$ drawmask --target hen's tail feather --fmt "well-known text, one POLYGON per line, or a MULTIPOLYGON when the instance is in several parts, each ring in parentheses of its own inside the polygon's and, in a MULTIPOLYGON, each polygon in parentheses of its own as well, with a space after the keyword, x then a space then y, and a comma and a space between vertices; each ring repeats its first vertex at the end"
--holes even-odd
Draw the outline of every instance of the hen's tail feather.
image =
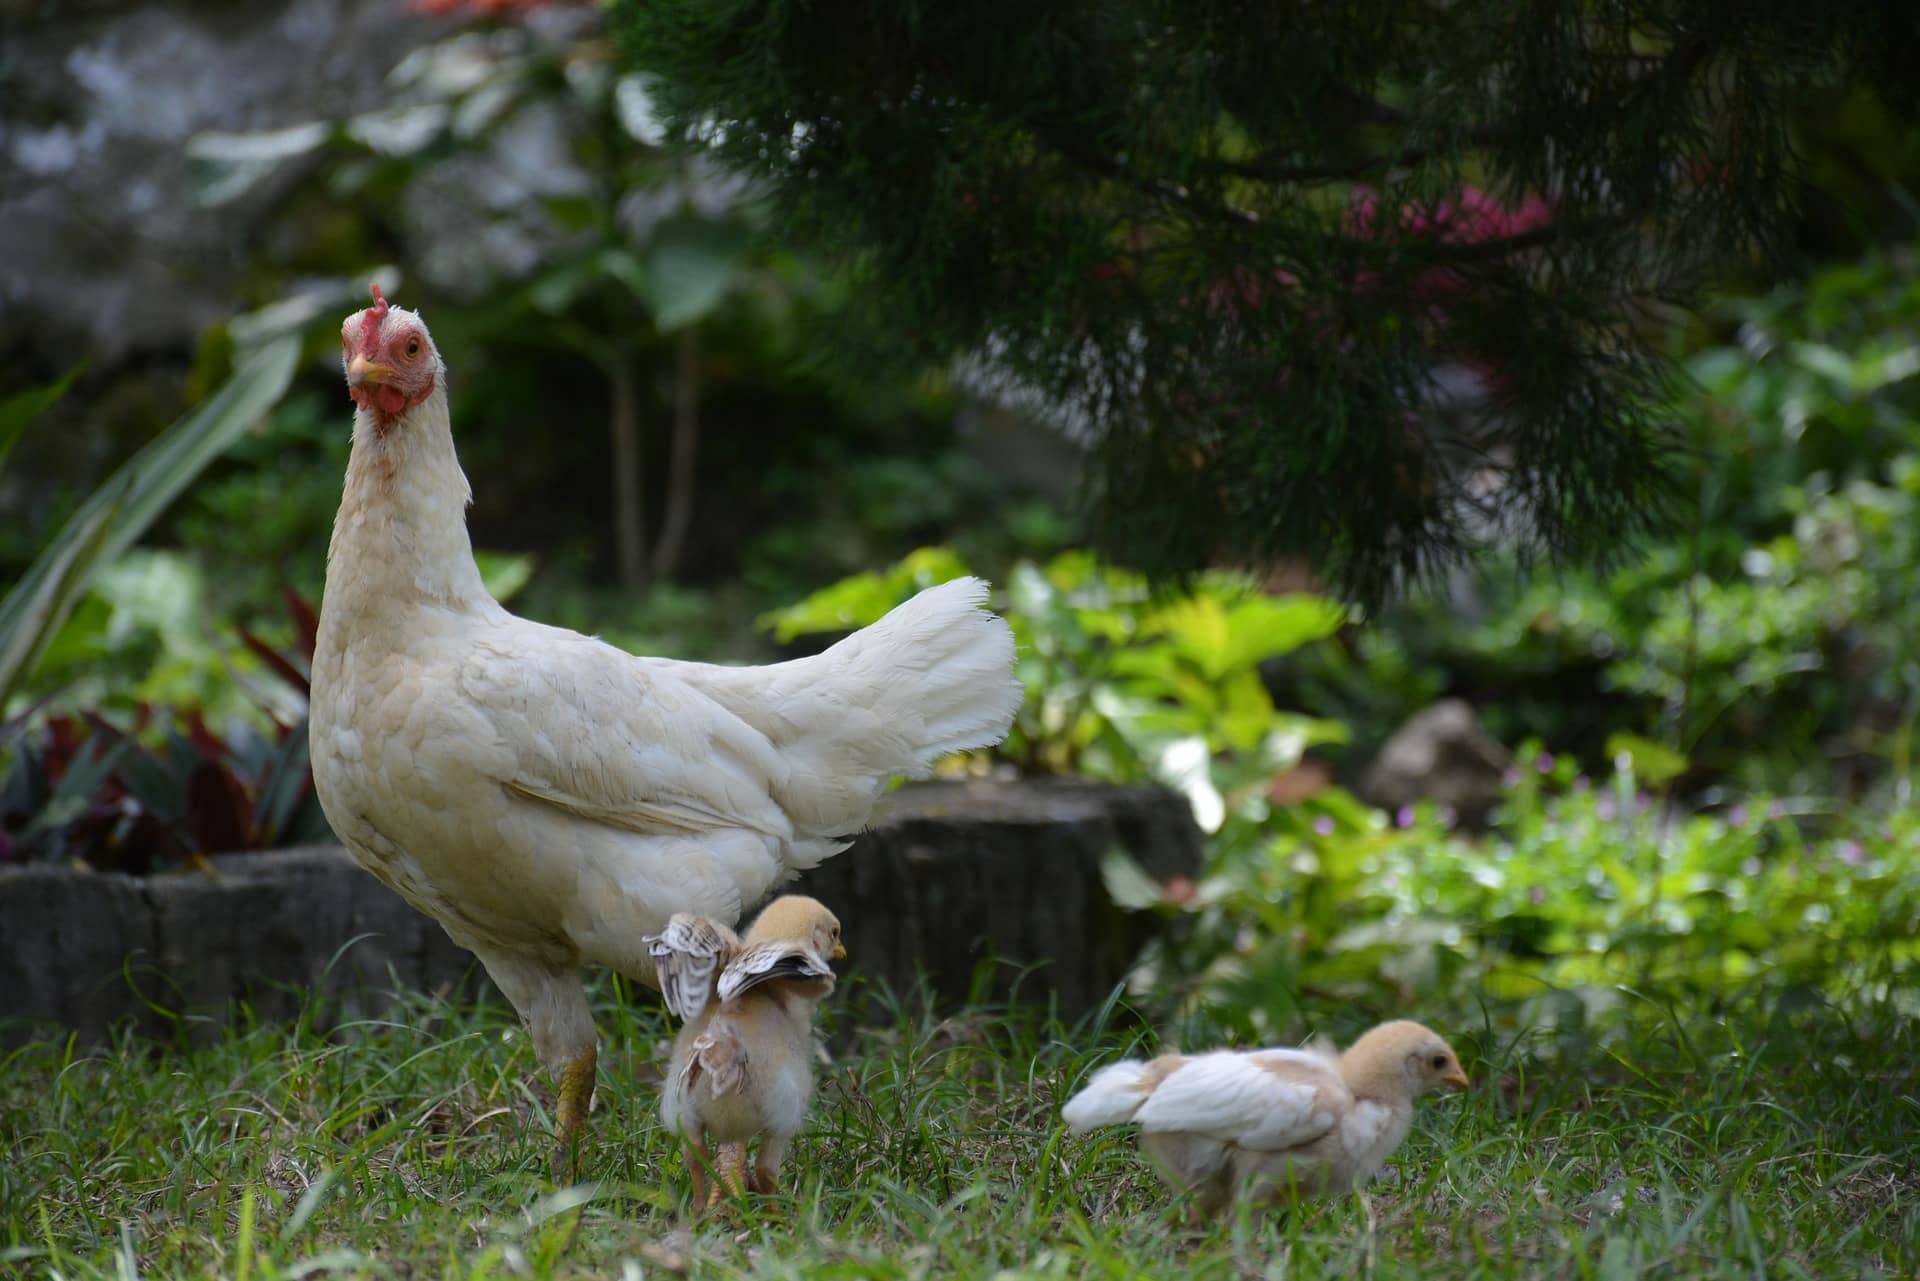
POLYGON ((1079 1133, 1098 1127, 1125 1124, 1131 1121, 1165 1075, 1165 1070, 1156 1071, 1157 1062, 1130 1060, 1109 1065, 1093 1075, 1082 1089, 1062 1107, 1062 1117, 1072 1132, 1079 1133))
POLYGON ((779 793, 796 832, 785 858, 794 870, 814 866, 871 823, 875 806, 891 778, 923 776, 948 753, 992 745, 1006 736, 1024 694, 1014 670, 1015 645, 1006 621, 984 609, 989 585, 976 578, 960 578, 928 589, 818 655, 764 668, 679 667, 689 680, 769 737, 792 768, 779 793))
POLYGON ((989 585, 977 578, 960 578, 923 591, 870 626, 846 638, 819 656, 854 697, 888 724, 919 722, 909 761, 892 761, 890 773, 923 774, 942 755, 998 743, 1010 728, 1024 692, 1013 674, 1014 646, 1011 630, 1003 619, 984 610, 989 585))

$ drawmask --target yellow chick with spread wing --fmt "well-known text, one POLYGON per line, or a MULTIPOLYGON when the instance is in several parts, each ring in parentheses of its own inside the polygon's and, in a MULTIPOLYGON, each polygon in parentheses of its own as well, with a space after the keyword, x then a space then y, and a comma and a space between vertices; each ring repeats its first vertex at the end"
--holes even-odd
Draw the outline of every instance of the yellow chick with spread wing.
POLYGON ((675 914, 661 934, 646 939, 669 1011, 682 1022, 661 1099, 663 1123, 683 1136, 693 1174, 695 1204, 710 1207, 726 1192, 772 1193, 786 1152, 803 1119, 813 1091, 813 1016, 818 1003, 833 991, 835 980, 828 961, 845 957, 837 917, 814 898, 791 894, 774 900, 761 912, 743 938, 716 921, 689 913, 675 914), (746 1143, 761 1140, 751 1173, 747 1170, 746 1143), (717 1175, 709 1191, 707 1174, 710 1164, 717 1175))
POLYGON ((1395 1021, 1376 1026, 1340 1055, 1325 1046, 1165 1055, 1150 1061, 1124 1061, 1102 1069, 1063 1107, 1062 1114, 1072 1132, 1128 1123, 1139 1125, 1142 1146, 1171 1187, 1195 1194, 1195 1219, 1218 1212, 1237 1195, 1278 1201, 1355 1191, 1373 1176, 1410 1131, 1413 1100, 1440 1085, 1464 1088, 1469 1082, 1454 1051, 1443 1038, 1416 1021, 1395 1021))

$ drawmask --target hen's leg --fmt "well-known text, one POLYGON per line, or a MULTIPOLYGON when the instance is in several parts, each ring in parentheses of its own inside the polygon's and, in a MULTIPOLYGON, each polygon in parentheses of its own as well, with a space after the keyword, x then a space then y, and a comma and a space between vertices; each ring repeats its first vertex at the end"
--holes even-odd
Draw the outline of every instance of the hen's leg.
POLYGON ((587 1133, 597 1074, 597 1045, 590 1044, 560 1070, 556 1111, 557 1128, 555 1161, 556 1177, 563 1163, 567 1182, 577 1182, 581 1172, 580 1150, 587 1133))
POLYGON ((553 1176, 571 1183, 579 1178, 581 1147, 586 1132, 596 1079, 597 1034, 577 969, 556 970, 522 957, 475 948, 491 978, 518 1012, 531 1035, 538 1057, 555 1078, 557 1097, 555 1112, 556 1144, 553 1159, 553 1176))

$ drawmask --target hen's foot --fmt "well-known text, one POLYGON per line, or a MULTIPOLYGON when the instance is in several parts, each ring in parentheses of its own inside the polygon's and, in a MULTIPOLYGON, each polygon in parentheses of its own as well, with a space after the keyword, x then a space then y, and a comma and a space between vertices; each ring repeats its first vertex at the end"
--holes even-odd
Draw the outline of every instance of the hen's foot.
POLYGON ((553 1173, 556 1181, 570 1184, 578 1181, 581 1174, 581 1152, 587 1131, 596 1078, 597 1046, 589 1046, 581 1055, 567 1064, 560 1074, 556 1112, 557 1135, 553 1161, 553 1173))

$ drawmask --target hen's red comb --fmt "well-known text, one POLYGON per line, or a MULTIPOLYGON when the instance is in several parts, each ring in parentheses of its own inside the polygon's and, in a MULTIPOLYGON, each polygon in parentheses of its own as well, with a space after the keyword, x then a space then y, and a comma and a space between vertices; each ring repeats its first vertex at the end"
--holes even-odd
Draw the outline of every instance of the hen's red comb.
POLYGON ((372 282, 370 288, 375 305, 362 313, 360 343, 362 352, 370 356, 375 353, 379 326, 390 308, 378 283, 372 282))

